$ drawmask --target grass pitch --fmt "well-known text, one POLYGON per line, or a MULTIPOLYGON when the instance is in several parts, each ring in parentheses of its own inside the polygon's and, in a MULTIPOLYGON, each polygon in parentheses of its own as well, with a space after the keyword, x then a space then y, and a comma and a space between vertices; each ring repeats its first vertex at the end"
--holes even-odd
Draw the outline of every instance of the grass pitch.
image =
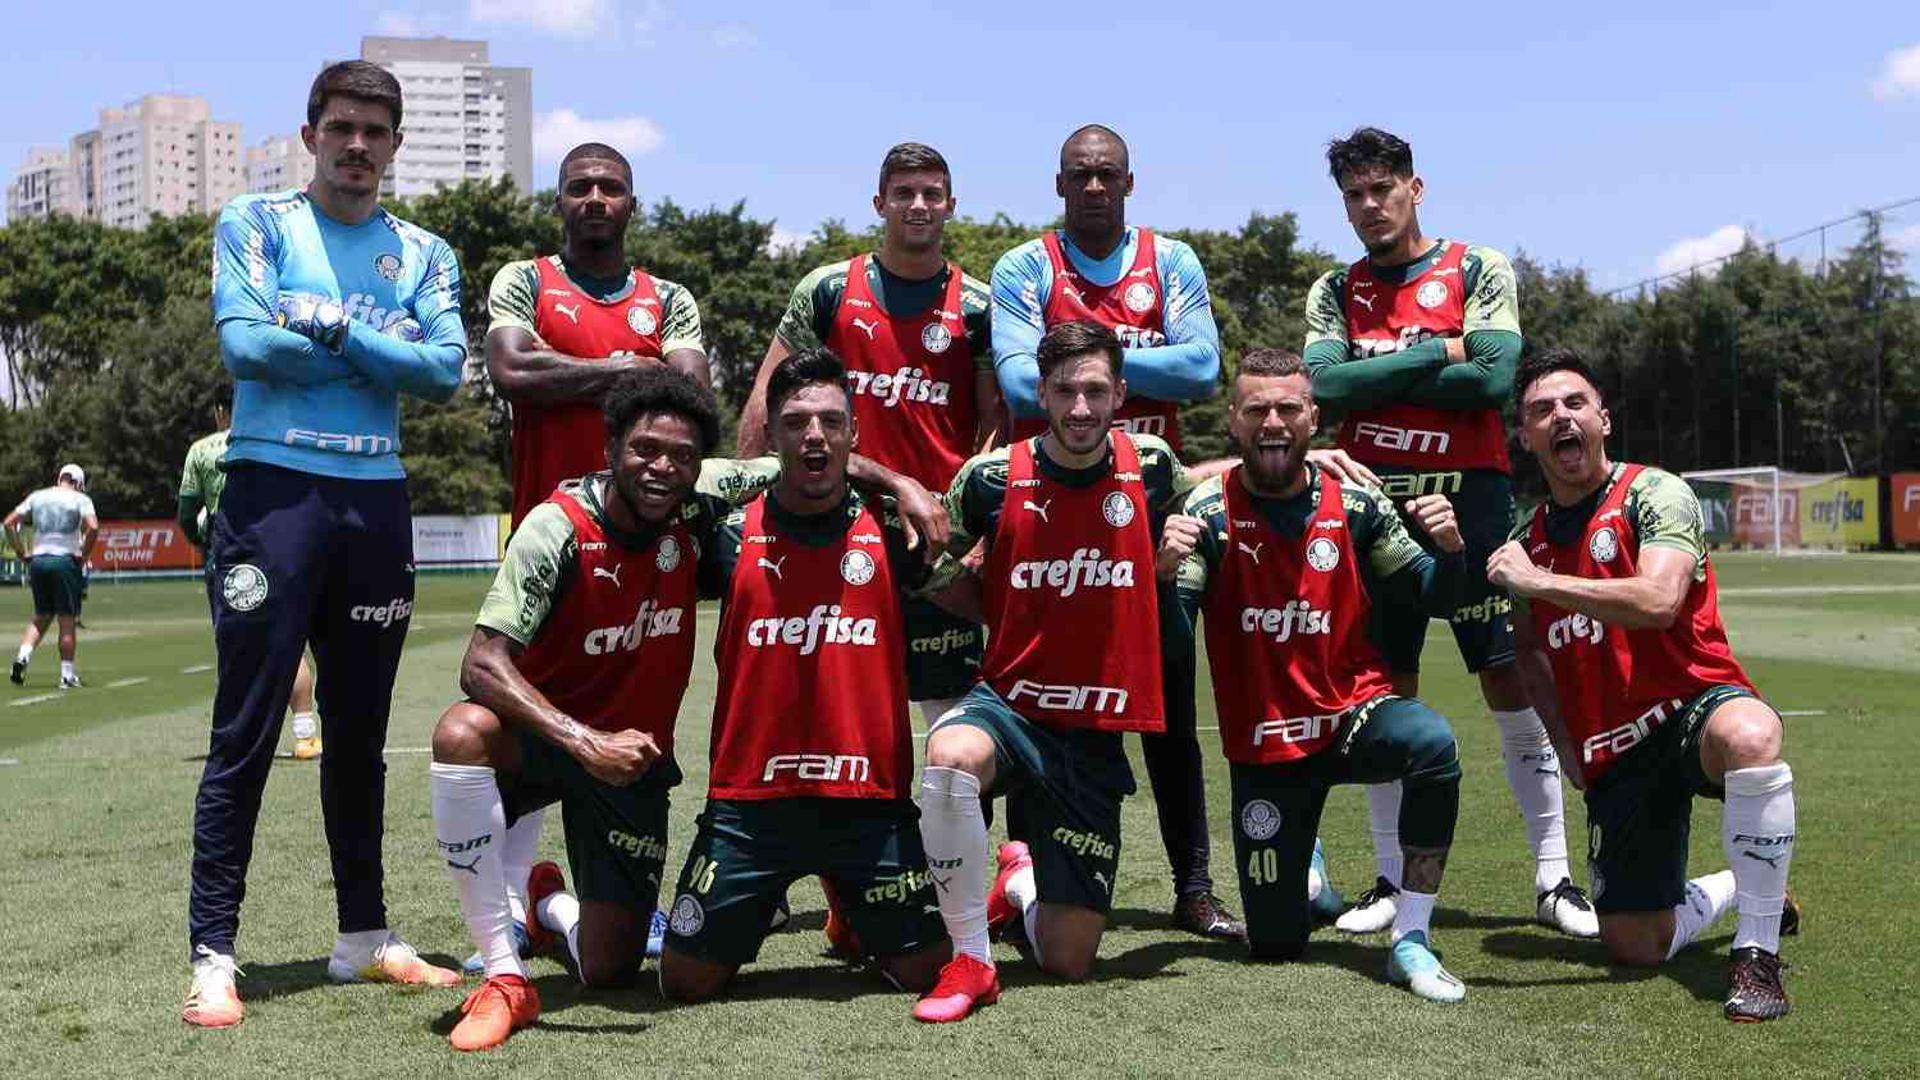
MULTIPOLYGON (((1461 824, 1436 919, 1436 944, 1471 989, 1463 1006, 1431 1006, 1383 983, 1385 935, 1350 941, 1323 930, 1304 963, 1254 967, 1235 948, 1171 932, 1166 870, 1142 767, 1140 796, 1128 802, 1115 912, 1094 983, 1058 986, 1005 954, 1003 1002, 962 1024, 932 1029, 909 1022, 907 996, 821 957, 821 897, 811 881, 794 888, 797 930, 773 936, 727 1000, 694 1008, 665 1008, 654 990, 584 995, 553 960, 532 962, 546 1008, 541 1023, 493 1054, 457 1058, 443 1041, 461 994, 328 985, 323 966, 333 935, 333 909, 313 764, 277 761, 265 800, 240 945, 247 1022, 228 1033, 191 1030, 177 1019, 187 981, 185 920, 191 808, 207 731, 213 660, 203 591, 188 582, 96 586, 79 654, 86 690, 58 695, 51 644, 36 659, 26 687, 0 687, 0 1061, 13 1076, 796 1074, 1041 1074, 1308 1073, 1323 1075, 1920 1075, 1911 1032, 1920 921, 1913 902, 1911 790, 1900 781, 1920 750, 1920 559, 1886 556, 1790 559, 1729 555, 1719 560, 1725 613, 1738 655, 1787 720, 1800 823, 1793 884, 1807 912, 1805 933, 1785 945, 1795 1012, 1781 1023, 1735 1027, 1718 1015, 1731 918, 1663 971, 1615 975, 1597 945, 1569 941, 1533 924, 1530 860, 1498 759, 1498 735, 1438 623, 1427 654, 1425 696, 1456 723, 1465 771, 1461 824)), ((425 751, 432 722, 457 692, 453 677, 484 577, 423 577, 389 737, 386 884, 391 923, 426 953, 448 962, 470 950, 432 840, 425 751)), ((674 802, 674 874, 701 798, 713 671, 704 648, 682 717, 687 780, 674 802)), ((1335 881, 1351 896, 1373 876, 1362 794, 1343 788, 1331 798, 1323 828, 1335 881)), ((1217 890, 1237 909, 1224 762, 1206 730, 1217 890)), ((1721 867, 1717 804, 1697 804, 1693 872, 1721 867)), ((1584 849, 1584 814, 1571 791, 1568 810, 1576 864, 1584 849)), ((25 618, 27 594, 6 590, 0 605, 25 618)), ((545 847, 563 862, 556 814, 545 847)))

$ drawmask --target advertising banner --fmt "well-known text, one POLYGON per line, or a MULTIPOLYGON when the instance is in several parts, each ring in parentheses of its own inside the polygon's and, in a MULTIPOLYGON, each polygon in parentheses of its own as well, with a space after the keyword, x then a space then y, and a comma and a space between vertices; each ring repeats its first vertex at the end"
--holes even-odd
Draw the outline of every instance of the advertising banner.
POLYGON ((187 538, 177 523, 171 520, 107 520, 101 522, 101 529, 90 559, 98 570, 110 572, 127 572, 153 570, 189 570, 202 566, 200 551, 187 538))
POLYGON ((424 515, 413 518, 413 546, 416 565, 486 564, 498 561, 500 546, 498 514, 465 516, 443 515, 424 515))
POLYGON ((1798 542, 1803 545, 1833 548, 1873 546, 1879 541, 1878 482, 1876 478, 1852 478, 1828 481, 1802 489, 1799 493, 1798 542))
POLYGON ((1920 545, 1920 473, 1895 473, 1890 478, 1889 506, 1892 519, 1892 536, 1894 544, 1903 546, 1920 545))

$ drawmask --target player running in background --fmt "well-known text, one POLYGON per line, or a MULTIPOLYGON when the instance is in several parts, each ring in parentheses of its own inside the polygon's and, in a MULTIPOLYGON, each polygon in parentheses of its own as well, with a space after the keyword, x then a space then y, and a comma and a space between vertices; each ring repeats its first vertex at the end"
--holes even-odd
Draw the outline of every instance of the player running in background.
MULTIPOLYGON (((1377 128, 1362 128, 1328 146, 1329 169, 1367 256, 1314 282, 1307 299, 1306 361, 1318 405, 1343 416, 1338 444, 1380 476, 1386 496, 1399 504, 1433 493, 1451 497, 1466 544, 1467 586, 1449 619, 1461 656, 1478 680, 1500 734, 1507 780, 1524 819, 1535 862, 1536 919, 1571 935, 1589 938, 1598 932, 1590 902, 1569 874, 1560 772, 1551 743, 1514 667, 1510 598, 1485 579, 1485 561, 1512 527, 1514 510, 1502 410, 1522 348, 1514 274, 1505 256, 1489 248, 1426 237, 1417 214, 1425 191, 1406 142, 1377 128)), ((1402 868, 1398 827, 1401 786, 1390 783, 1367 787, 1378 879, 1335 924, 1358 934, 1392 927, 1402 868)), ((1374 609, 1374 637, 1384 653, 1396 694, 1414 697, 1430 614, 1418 605, 1388 595, 1374 609)), ((1433 540, 1416 530, 1412 537, 1431 550, 1433 540)))
POLYGON ((82 570, 100 529, 93 502, 85 493, 85 472, 79 465, 68 463, 58 470, 54 486, 32 492, 3 520, 8 544, 27 571, 35 612, 25 629, 9 675, 13 684, 22 685, 30 659, 50 623, 58 621, 60 666, 59 689, 64 690, 82 687, 76 668, 77 630, 83 595, 82 570), (19 531, 23 522, 31 522, 35 535, 31 552, 25 547, 19 531))
MULTIPOLYGON (((220 384, 214 406, 216 431, 193 442, 187 452, 177 499, 176 521, 189 541, 204 551, 210 547, 212 522, 227 478, 218 465, 226 450, 234 392, 230 383, 220 384)), ((292 756, 300 761, 318 758, 323 749, 314 707, 312 670, 303 652, 289 698, 293 739, 292 756)))
POLYGON ((813 349, 783 359, 765 386, 770 441, 780 458, 781 475, 769 492, 727 518, 709 555, 723 600, 715 647, 718 673, 711 741, 708 800, 677 887, 661 962, 661 991, 675 1001, 701 1001, 722 992, 741 966, 756 958, 775 905, 795 879, 819 874, 845 917, 840 951, 872 956, 880 972, 901 989, 926 990, 950 956, 910 796, 913 761, 900 595, 927 577, 926 561, 908 550, 908 534, 885 504, 866 501, 848 484, 848 458, 859 431, 845 368, 831 354, 813 349))
POLYGON ((1229 430, 1241 464, 1196 486, 1164 528, 1158 570, 1163 578, 1178 577, 1182 608, 1163 615, 1192 621, 1204 610, 1214 698, 1232 778, 1236 858, 1251 950, 1257 959, 1295 959, 1305 951, 1310 930, 1309 879, 1321 811, 1332 785, 1399 781, 1406 787, 1400 814, 1405 876, 1397 907, 1387 977, 1431 1001, 1463 999, 1465 986, 1443 969, 1430 947, 1430 920, 1454 831, 1461 773, 1452 731, 1444 718, 1420 701, 1393 694, 1380 654, 1367 635, 1372 595, 1392 595, 1444 617, 1454 609, 1465 574, 1461 538, 1447 496, 1435 494, 1414 499, 1409 511, 1441 553, 1431 556, 1410 538, 1392 504, 1370 488, 1346 485, 1305 459, 1319 420, 1302 360, 1288 351, 1261 348, 1243 356, 1233 384, 1229 430))
MULTIPOLYGON (((563 229, 560 253, 506 264, 493 278, 488 300, 490 323, 484 347, 492 386, 511 403, 512 523, 514 528, 561 483, 607 467, 601 397, 626 372, 665 366, 709 384, 697 303, 688 289, 629 264, 625 251, 626 232, 637 206, 630 163, 619 151, 602 143, 584 143, 568 151, 559 168, 554 209, 563 229)), ((525 942, 528 913, 522 889, 538 849, 543 810, 524 813, 507 831, 502 847, 517 936, 525 942)), ((477 953, 462 967, 475 973, 485 966, 477 953)))
POLYGON ((326 66, 313 82, 301 138, 315 158, 315 176, 305 190, 238 197, 223 210, 216 227, 213 305, 224 365, 237 381, 221 505, 210 554, 218 676, 210 744, 196 803, 189 921, 193 976, 182 1019, 199 1026, 230 1027, 244 1016, 235 984, 234 944, 262 792, 301 653, 311 642, 326 751, 319 767, 339 932, 327 968, 331 979, 452 986, 458 974, 429 964, 388 927, 383 894, 384 744, 394 682, 411 614, 414 587, 411 518, 398 437, 399 394, 443 402, 457 391, 466 354, 457 262, 445 241, 389 214, 377 204, 381 176, 401 143, 401 88, 392 74, 372 63, 349 61, 326 66))
POLYGON ((1489 560, 1488 576, 1516 597, 1519 648, 1534 702, 1548 721, 1570 775, 1585 792, 1590 838, 1590 870, 1601 938, 1617 965, 1655 965, 1674 956, 1732 904, 1737 910, 1725 1015, 1732 1021, 1761 1021, 1785 1016, 1790 1007, 1781 979, 1779 937, 1797 931, 1800 913, 1786 891, 1796 829, 1792 770, 1779 758, 1784 730, 1779 716, 1757 693, 1728 646, 1698 501, 1683 480, 1656 468, 1610 461, 1605 445, 1611 423, 1597 379, 1574 351, 1554 348, 1522 364, 1515 385, 1523 446, 1537 457, 1551 495, 1489 560), (1691 804, 1696 794, 1724 800, 1721 847, 1732 869, 1686 880, 1691 804))
POLYGON ((694 487, 752 487, 760 483, 749 464, 703 474, 701 462, 718 438, 719 416, 710 392, 681 373, 656 368, 623 373, 606 397, 602 456, 612 467, 561 486, 522 521, 476 620, 460 679, 469 699, 448 709, 435 727, 431 783, 439 853, 458 892, 463 916, 482 956, 487 981, 468 998, 449 1040, 457 1050, 488 1049, 538 1018, 539 1000, 517 948, 507 874, 518 872, 497 842, 522 815, 558 801, 565 810, 567 849, 578 894, 565 894, 558 866, 539 863, 528 890, 535 944, 562 939, 582 982, 595 987, 630 984, 639 967, 667 849, 668 792, 681 778, 673 748, 674 723, 693 663, 699 559, 729 501, 694 487))
MULTIPOLYGON (((957 207, 948 162, 934 149, 916 142, 892 146, 883 159, 873 207, 884 223, 879 250, 813 269, 796 286, 764 360, 739 425, 739 454, 748 458, 767 452, 766 384, 786 356, 823 346, 847 366, 862 454, 943 494, 963 461, 986 446, 997 428, 1001 406, 989 328, 990 295, 986 286, 943 257, 943 231, 957 207)), ((982 651, 982 629, 918 597, 904 597, 901 604, 909 636, 907 657, 909 692, 929 723, 940 715, 975 681, 982 651)))
MULTIPOLYGON (((1003 255, 992 272, 994 353, 1000 385, 1011 411, 1015 438, 1040 435, 1048 424, 1038 398, 1037 348, 1045 330, 1069 321, 1089 320, 1110 328, 1123 345, 1128 393, 1114 420, 1130 432, 1163 438, 1176 454, 1180 446, 1178 403, 1212 396, 1220 369, 1220 348, 1204 271, 1188 245, 1126 224, 1125 203, 1134 186, 1127 145, 1112 129, 1092 124, 1075 131, 1062 146, 1055 185, 1064 203, 1064 225, 1003 255)), ((1168 640, 1162 654, 1171 705, 1163 732, 1142 735, 1142 748, 1174 884, 1174 925, 1200 934, 1238 938, 1245 928, 1213 896, 1202 762, 1192 706, 1194 663, 1190 640, 1168 640)))

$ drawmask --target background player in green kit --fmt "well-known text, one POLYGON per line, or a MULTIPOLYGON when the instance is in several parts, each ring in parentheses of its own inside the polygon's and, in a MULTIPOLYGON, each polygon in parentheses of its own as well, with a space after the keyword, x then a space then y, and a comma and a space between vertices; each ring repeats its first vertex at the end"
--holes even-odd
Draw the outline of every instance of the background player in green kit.
MULTIPOLYGON (((1529 702, 1514 665, 1510 598, 1485 580, 1485 561, 1510 530, 1514 513, 1502 413, 1522 347, 1514 274, 1505 257, 1489 248, 1425 236, 1417 214, 1425 191, 1406 142, 1377 128, 1362 128, 1328 146, 1327 159, 1351 224, 1368 253, 1360 261, 1323 275, 1308 292, 1305 358, 1319 406, 1343 417, 1339 445, 1380 476, 1387 497, 1401 503, 1419 496, 1443 493, 1453 500, 1466 546, 1468 585, 1449 621, 1463 660, 1478 679, 1501 735, 1507 781, 1523 815, 1535 861, 1536 919, 1576 937, 1599 933, 1591 905, 1569 875, 1559 764, 1540 717, 1529 702)), ((1347 932, 1371 932, 1390 926, 1401 867, 1397 832, 1399 787, 1386 783, 1367 788, 1379 879, 1336 924, 1347 932)), ((1419 662, 1429 623, 1427 612, 1388 597, 1374 609, 1375 634, 1398 694, 1417 695, 1419 662)))
MULTIPOLYGON (((766 386, 774 370, 787 356, 823 346, 848 365, 864 455, 943 494, 963 461, 991 444, 1002 405, 993 363, 989 288, 943 256, 943 231, 957 207, 948 163, 932 146, 903 142, 884 156, 872 209, 883 220, 883 239, 875 252, 814 268, 796 285, 764 359, 739 425, 739 455, 750 458, 768 452, 766 386)), ((908 631, 909 691, 928 723, 944 712, 976 679, 984 642, 981 628, 921 599, 909 598, 903 607, 908 631)))
MULTIPOLYGON (((176 519, 187 539, 204 550, 209 546, 212 524, 227 477, 218 465, 226 450, 233 392, 231 384, 221 384, 214 403, 215 432, 195 441, 188 449, 178 493, 176 519)), ((307 658, 302 655, 289 700, 293 741, 292 756, 299 760, 318 759, 323 750, 314 703, 313 674, 307 658)))

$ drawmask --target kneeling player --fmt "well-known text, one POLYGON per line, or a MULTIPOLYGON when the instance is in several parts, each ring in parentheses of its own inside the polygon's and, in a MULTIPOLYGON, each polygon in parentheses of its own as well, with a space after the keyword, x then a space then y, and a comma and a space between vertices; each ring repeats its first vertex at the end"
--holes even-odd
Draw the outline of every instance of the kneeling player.
POLYGON ((812 350, 780 361, 767 384, 768 438, 780 457, 781 476, 769 493, 727 518, 708 554, 718 578, 726 582, 716 649, 719 676, 712 730, 709 798, 671 907, 661 966, 661 991, 676 1001, 699 1001, 720 993, 742 965, 756 958, 776 905, 794 880, 818 874, 836 900, 852 936, 845 946, 868 955, 895 985, 917 991, 928 988, 951 953, 921 848, 918 811, 908 796, 912 759, 900 594, 925 578, 924 560, 908 553, 905 531, 881 507, 864 502, 847 484, 847 464, 856 433, 843 365, 827 353, 812 350))
MULTIPOLYGON (((669 789, 681 779, 672 748, 674 721, 693 660, 697 556, 703 533, 728 505, 713 495, 690 496, 720 427, 712 397, 684 374, 647 368, 621 378, 605 402, 610 470, 564 485, 523 520, 479 615, 461 672, 469 700, 446 711, 434 731, 431 782, 438 843, 488 979, 462 1006, 465 1016, 449 1037, 458 1050, 489 1049, 538 1017, 539 1001, 515 946, 501 847, 511 820, 558 800, 565 815, 567 846, 580 900, 560 892, 559 868, 541 863, 529 887, 527 931, 536 945, 560 936, 588 986, 622 985, 638 970, 665 856, 669 789)), ((741 465, 731 487, 763 483, 741 465)))
POLYGON ((1659 469, 1610 461, 1604 445, 1611 423, 1593 374, 1573 351, 1557 348, 1523 363, 1515 385, 1523 444, 1539 459, 1551 496, 1489 561, 1489 576, 1531 610, 1515 619, 1536 705, 1548 718, 1570 777, 1584 789, 1590 829, 1590 866, 1601 937, 1616 964, 1652 965, 1671 958, 1734 902, 1738 910, 1725 1015, 1732 1021, 1761 1021, 1785 1016, 1790 1006, 1780 979, 1779 936, 1797 931, 1798 911, 1785 891, 1796 831, 1792 771, 1780 758, 1783 729, 1778 713, 1760 699, 1727 644, 1697 501, 1685 483, 1659 469), (1722 847, 1733 868, 1688 881, 1685 877, 1692 798, 1697 794, 1724 800, 1722 847))
POLYGON ((1404 793, 1398 816, 1405 873, 1394 922, 1387 977, 1429 1000, 1452 1002, 1464 998, 1465 986, 1441 967, 1429 944, 1429 922, 1454 830, 1461 773, 1452 731, 1444 718, 1417 700, 1393 695, 1381 655, 1367 633, 1373 591, 1441 615, 1454 607, 1464 578, 1463 542, 1447 497, 1429 494, 1407 506, 1442 554, 1436 559, 1416 544, 1383 496, 1307 465, 1307 444, 1319 424, 1308 378, 1299 356, 1267 348, 1245 355, 1234 381, 1228 427, 1242 464, 1199 485, 1166 524, 1159 557, 1160 576, 1177 578, 1185 619, 1205 611, 1207 647, 1222 741, 1231 766, 1236 852, 1250 948, 1257 959, 1293 959, 1304 951, 1312 924, 1307 887, 1320 815, 1331 785, 1400 782, 1404 793))

